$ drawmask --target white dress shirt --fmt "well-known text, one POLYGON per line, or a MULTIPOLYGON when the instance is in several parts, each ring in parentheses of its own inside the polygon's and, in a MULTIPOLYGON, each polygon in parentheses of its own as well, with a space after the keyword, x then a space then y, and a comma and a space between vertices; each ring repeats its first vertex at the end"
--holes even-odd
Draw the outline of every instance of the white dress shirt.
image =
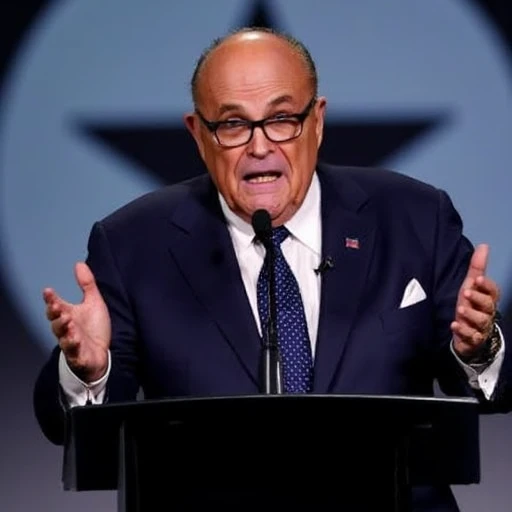
MULTIPOLYGON (((284 256, 297 279, 303 300, 308 328, 314 357, 316 346, 320 301, 321 276, 314 271, 321 264, 321 192, 318 177, 315 173, 310 187, 302 205, 290 221, 285 224, 290 234, 281 245, 284 256)), ((219 193, 221 206, 228 223, 228 228, 240 268, 242 278, 254 317, 261 336, 261 328, 257 304, 257 281, 264 260, 265 250, 260 244, 254 241, 254 231, 251 225, 233 213, 219 193)), ((77 378, 69 368, 61 352, 59 364, 60 383, 68 402, 68 406, 81 405, 88 403, 103 403, 106 383, 110 369, 110 353, 107 373, 99 380, 88 385, 77 378)), ((501 348, 492 364, 480 373, 462 362, 452 349, 453 354, 464 369, 473 388, 482 390, 487 400, 491 397, 496 384, 503 359, 505 347, 503 342, 501 348)))
MULTIPOLYGON (((312 183, 302 205, 290 221, 284 224, 291 234, 281 243, 282 251, 293 273, 296 277, 303 300, 307 325, 312 346, 313 358, 315 353, 319 313, 321 276, 314 271, 321 263, 321 228, 320 187, 318 177, 314 174, 312 183)), ((257 304, 257 281, 264 261, 265 249, 260 243, 254 241, 255 234, 252 226, 233 213, 226 204, 223 198, 219 195, 223 212, 228 222, 228 226, 248 298, 261 336, 261 327, 257 304)))

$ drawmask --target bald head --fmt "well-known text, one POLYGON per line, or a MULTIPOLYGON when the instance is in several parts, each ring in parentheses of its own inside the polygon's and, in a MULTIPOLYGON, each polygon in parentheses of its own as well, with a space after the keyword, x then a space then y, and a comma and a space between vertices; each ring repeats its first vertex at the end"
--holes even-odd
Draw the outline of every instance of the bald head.
MULTIPOLYGON (((281 59, 294 59, 296 65, 297 79, 304 78, 310 86, 312 95, 317 95, 318 82, 315 63, 305 45, 291 36, 266 28, 250 27, 240 29, 221 38, 214 40, 210 46, 204 51, 198 60, 191 81, 191 90, 193 102, 197 108, 203 88, 203 78, 211 72, 216 73, 219 66, 223 68, 230 66, 233 73, 244 63, 257 60, 258 54, 268 59, 275 59, 277 65, 281 59)), ((209 83, 209 76, 205 79, 209 83)))

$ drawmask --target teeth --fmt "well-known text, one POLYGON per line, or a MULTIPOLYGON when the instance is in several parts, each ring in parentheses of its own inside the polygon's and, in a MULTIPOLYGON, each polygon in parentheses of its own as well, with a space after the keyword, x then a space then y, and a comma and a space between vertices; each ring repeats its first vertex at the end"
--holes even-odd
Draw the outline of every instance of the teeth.
POLYGON ((278 177, 274 175, 261 175, 263 176, 258 176, 250 178, 249 181, 252 183, 257 183, 255 184, 262 183, 266 183, 275 181, 278 177))

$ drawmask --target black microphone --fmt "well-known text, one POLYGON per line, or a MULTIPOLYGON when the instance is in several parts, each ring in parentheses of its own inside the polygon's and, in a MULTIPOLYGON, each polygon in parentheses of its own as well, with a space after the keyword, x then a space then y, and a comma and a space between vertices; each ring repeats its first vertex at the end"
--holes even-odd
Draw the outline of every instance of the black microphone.
POLYGON ((267 325, 262 325, 263 339, 260 366, 260 374, 262 390, 265 394, 282 394, 282 377, 277 334, 276 323, 277 314, 276 309, 275 286, 275 258, 274 249, 271 238, 272 232, 272 228, 270 214, 265 209, 260 209, 255 211, 252 217, 252 225, 255 232, 256 236, 265 247, 269 261, 268 274, 268 300, 269 308, 267 325))
POLYGON ((314 269, 314 271, 317 275, 320 274, 324 274, 325 272, 334 268, 334 261, 332 257, 328 256, 322 260, 318 267, 319 268, 314 269))

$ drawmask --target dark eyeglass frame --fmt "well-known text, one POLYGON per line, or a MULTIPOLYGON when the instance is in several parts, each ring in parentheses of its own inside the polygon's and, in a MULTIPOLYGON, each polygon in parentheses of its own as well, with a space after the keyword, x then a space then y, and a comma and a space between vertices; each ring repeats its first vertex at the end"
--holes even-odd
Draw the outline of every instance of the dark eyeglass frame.
POLYGON ((253 136, 255 128, 260 127, 268 140, 275 143, 287 142, 296 139, 302 134, 304 122, 310 113, 317 100, 317 96, 313 96, 304 109, 300 112, 281 116, 282 117, 271 116, 255 121, 241 119, 237 121, 245 124, 250 130, 248 138, 245 142, 232 145, 222 144, 217 134, 218 127, 228 125, 233 122, 229 120, 225 121, 210 121, 206 119, 198 109, 194 110, 205 127, 214 135, 216 141, 220 146, 230 148, 238 147, 248 144, 251 140, 253 136), (274 140, 266 133, 266 124, 281 120, 295 120, 300 123, 298 132, 293 136, 283 140, 274 140))

